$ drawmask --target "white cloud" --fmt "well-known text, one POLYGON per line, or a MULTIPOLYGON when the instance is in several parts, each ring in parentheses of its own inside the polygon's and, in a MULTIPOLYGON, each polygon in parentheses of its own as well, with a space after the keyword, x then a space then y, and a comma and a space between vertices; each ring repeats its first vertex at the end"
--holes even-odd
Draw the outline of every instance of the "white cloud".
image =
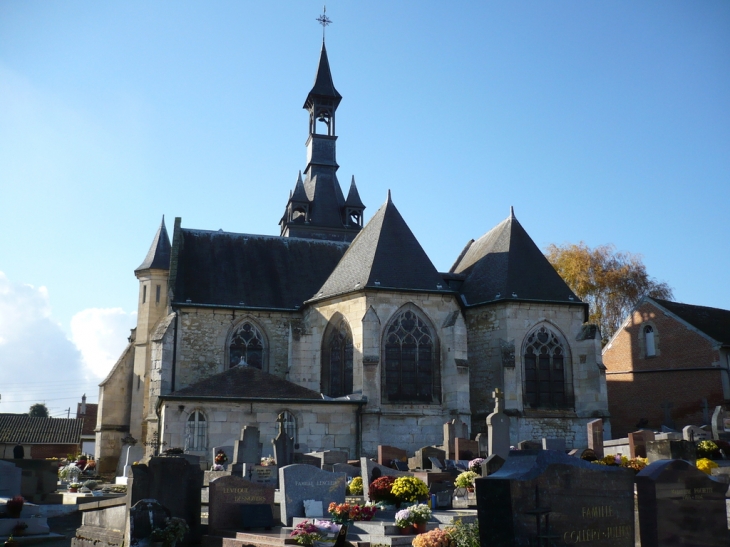
POLYGON ((129 336, 130 330, 136 324, 136 312, 128 313, 119 308, 102 309, 98 308, 90 308, 75 314, 71 320, 71 326, 72 340, 80 351, 85 365, 97 378, 102 379, 107 375, 125 347, 129 336))

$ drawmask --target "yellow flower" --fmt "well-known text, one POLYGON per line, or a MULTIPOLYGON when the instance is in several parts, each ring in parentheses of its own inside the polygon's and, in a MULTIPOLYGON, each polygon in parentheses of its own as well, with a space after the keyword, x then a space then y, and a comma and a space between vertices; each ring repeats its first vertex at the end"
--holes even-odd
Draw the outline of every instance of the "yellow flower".
POLYGON ((719 467, 719 465, 713 461, 709 459, 705 458, 701 458, 696 461, 696 467, 700 470, 709 475, 711 475, 711 470, 714 468, 719 467))

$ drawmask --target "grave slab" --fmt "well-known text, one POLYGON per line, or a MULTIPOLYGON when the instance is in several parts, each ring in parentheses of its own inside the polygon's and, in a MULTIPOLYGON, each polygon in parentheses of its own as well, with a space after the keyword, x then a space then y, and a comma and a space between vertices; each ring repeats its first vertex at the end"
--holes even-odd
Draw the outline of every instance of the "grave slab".
POLYGON ((304 511, 303 500, 308 498, 322 501, 323 507, 328 507, 331 502, 343 503, 345 498, 346 480, 346 474, 326 471, 308 465, 294 464, 279 469, 279 483, 282 500, 281 505, 281 520, 286 526, 290 526, 293 517, 305 517, 304 511))
POLYGON ((647 458, 650 464, 660 460, 665 460, 682 459, 694 464, 697 458, 696 453, 696 444, 690 441, 678 440, 657 440, 647 442, 647 458))

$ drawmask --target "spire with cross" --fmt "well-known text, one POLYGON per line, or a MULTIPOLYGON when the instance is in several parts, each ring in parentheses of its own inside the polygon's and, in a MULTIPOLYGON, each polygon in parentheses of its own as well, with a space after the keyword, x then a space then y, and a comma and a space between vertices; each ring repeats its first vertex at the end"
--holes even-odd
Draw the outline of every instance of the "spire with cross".
POLYGON ((326 6, 327 5, 323 6, 323 14, 319 16, 316 20, 322 25, 323 29, 323 43, 325 40, 325 32, 326 26, 332 23, 332 22, 326 15, 326 6))

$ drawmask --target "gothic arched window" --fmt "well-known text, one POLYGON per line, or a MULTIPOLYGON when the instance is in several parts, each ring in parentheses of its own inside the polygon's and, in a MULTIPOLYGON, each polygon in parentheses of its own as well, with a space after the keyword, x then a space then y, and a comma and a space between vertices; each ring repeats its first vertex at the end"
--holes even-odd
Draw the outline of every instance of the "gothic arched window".
POLYGON ((331 397, 340 397, 352 393, 353 389, 353 341, 351 332, 347 323, 343 318, 338 320, 332 320, 325 331, 323 340, 321 385, 322 393, 331 397))
POLYGON ((651 325, 646 325, 643 330, 644 334, 645 350, 645 357, 656 357, 656 345, 654 329, 651 325))
POLYGON ((390 402, 419 402, 428 403, 440 401, 440 368, 437 356, 437 341, 429 326, 415 311, 408 309, 397 314, 385 330, 384 341, 384 376, 383 389, 384 399, 390 402))
POLYGON ((524 354, 524 390, 525 406, 535 408, 567 408, 572 407, 572 381, 569 359, 563 344, 556 334, 546 327, 542 326, 528 335, 526 339, 524 354))
POLYGON ((185 446, 185 450, 198 451, 202 451, 206 449, 206 441, 207 423, 204 414, 197 410, 190 414, 186 423, 185 446))
POLYGON ((232 367, 243 364, 264 370, 264 357, 265 347, 263 335, 259 329, 250 322, 246 321, 237 327, 231 338, 229 349, 229 366, 232 367))

